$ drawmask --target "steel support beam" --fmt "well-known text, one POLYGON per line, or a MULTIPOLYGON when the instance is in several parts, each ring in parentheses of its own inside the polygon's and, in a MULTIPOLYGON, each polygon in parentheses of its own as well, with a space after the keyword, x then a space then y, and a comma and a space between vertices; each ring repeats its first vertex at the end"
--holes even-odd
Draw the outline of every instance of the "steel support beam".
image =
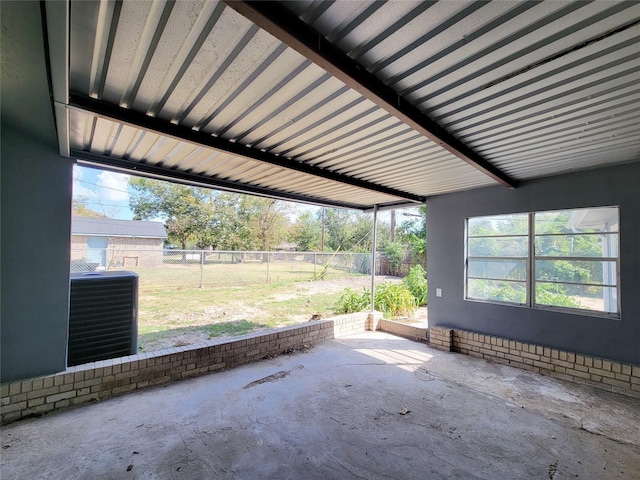
POLYGON ((279 2, 264 1, 223 0, 230 7, 347 85, 386 111, 459 158, 506 187, 516 188, 516 181, 500 170, 436 123, 373 75, 300 19, 292 12, 279 2))
POLYGON ((68 102, 69 80, 69 73, 68 69, 69 59, 70 4, 69 0, 41 3, 46 13, 46 47, 48 51, 48 59, 52 93, 54 104, 54 110, 60 155, 68 158, 70 149, 69 140, 69 115, 65 106, 68 102))
POLYGON ((116 157, 112 157, 74 149, 69 152, 71 157, 78 160, 80 164, 98 166, 102 169, 114 171, 120 173, 126 172, 135 174, 140 176, 164 180, 169 179, 187 185, 213 188, 238 193, 247 194, 298 202, 342 208, 361 210, 369 206, 339 202, 303 195, 264 188, 249 184, 245 184, 212 177, 208 177, 197 174, 176 170, 169 168, 116 157))
POLYGON ((94 115, 99 117, 156 133, 194 144, 209 147, 232 154, 315 176, 341 183, 421 203, 425 201, 424 197, 314 166, 237 143, 180 125, 177 125, 165 120, 82 95, 71 93, 69 101, 69 108, 94 115))

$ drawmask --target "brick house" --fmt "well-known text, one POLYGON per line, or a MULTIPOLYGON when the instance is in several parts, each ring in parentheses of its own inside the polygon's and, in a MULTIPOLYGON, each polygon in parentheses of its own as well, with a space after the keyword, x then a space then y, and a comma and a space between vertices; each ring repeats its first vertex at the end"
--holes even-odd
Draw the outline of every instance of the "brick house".
POLYGON ((163 244, 167 236, 164 225, 160 222, 128 220, 120 220, 108 218, 89 218, 74 216, 72 220, 71 237, 71 255, 72 271, 78 271, 122 267, 157 266, 162 264, 163 254, 163 244))

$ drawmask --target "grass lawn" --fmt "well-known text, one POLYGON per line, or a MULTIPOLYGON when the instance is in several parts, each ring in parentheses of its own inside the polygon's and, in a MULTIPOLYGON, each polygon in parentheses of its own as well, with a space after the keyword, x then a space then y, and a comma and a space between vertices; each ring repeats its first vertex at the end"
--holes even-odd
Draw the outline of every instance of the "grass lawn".
POLYGON ((353 282, 368 282, 369 276, 350 276, 342 270, 330 269, 324 280, 313 281, 314 271, 313 264, 287 263, 270 263, 268 284, 265 263, 254 263, 205 265, 202 271, 203 288, 199 288, 201 272, 200 265, 166 265, 162 267, 126 268, 139 274, 138 346, 140 351, 150 351, 198 343, 220 336, 236 336, 260 329, 270 329, 307 321, 314 315, 325 317, 332 315, 334 305, 346 286, 351 286, 353 282))

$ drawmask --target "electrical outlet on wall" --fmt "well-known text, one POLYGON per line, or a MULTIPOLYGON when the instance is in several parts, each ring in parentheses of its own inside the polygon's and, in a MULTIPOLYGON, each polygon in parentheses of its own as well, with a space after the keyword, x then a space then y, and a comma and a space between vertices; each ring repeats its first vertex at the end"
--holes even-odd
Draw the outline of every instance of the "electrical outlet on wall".
POLYGON ((436 288, 436 297, 442 297, 442 289, 440 288, 436 288))

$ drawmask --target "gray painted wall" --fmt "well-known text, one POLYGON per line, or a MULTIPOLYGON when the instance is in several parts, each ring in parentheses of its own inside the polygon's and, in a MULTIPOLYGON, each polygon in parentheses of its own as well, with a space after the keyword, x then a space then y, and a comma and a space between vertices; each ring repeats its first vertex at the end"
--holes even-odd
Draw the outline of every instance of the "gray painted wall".
POLYGON ((427 201, 429 305, 429 321, 431 325, 450 326, 632 363, 640 364, 640 163, 624 165, 580 172, 526 182, 516 190, 494 187, 435 197, 427 201), (620 205, 620 284, 621 318, 617 320, 541 310, 531 308, 464 301, 464 237, 465 219, 474 216, 609 205, 620 205), (436 287, 443 290, 441 299, 435 296, 436 287))
POLYGON ((2 382, 60 371, 66 369, 66 350, 68 317, 69 247, 71 209, 72 162, 59 157, 45 66, 40 5, 34 2, 4 2, 0 2, 2 26, 1 104, 2 108, 1 145, 1 255, 1 312, 0 335, 1 363, 0 378, 2 382))

